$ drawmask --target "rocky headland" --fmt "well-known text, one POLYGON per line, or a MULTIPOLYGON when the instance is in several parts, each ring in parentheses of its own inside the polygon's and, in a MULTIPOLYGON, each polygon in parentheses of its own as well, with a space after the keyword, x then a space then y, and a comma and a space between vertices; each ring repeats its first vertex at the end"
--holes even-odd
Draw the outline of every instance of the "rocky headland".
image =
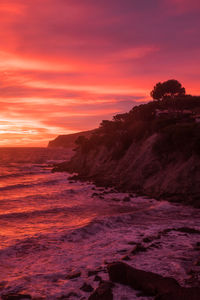
POLYGON ((149 196, 158 199, 164 199, 200 207, 200 125, 199 121, 200 103, 200 97, 188 96, 185 95, 172 98, 167 97, 163 100, 154 101, 135 107, 128 113, 114 116, 112 121, 102 121, 99 128, 88 138, 84 136, 76 140, 76 149, 75 154, 70 161, 59 165, 54 168, 54 171, 65 171, 78 174, 74 178, 94 181, 97 185, 106 186, 113 186, 122 191, 127 191, 149 196))
POLYGON ((90 130, 88 131, 78 132, 73 134, 61 135, 60 135, 53 140, 48 142, 48 148, 62 148, 73 149, 75 146, 75 142, 79 136, 83 136, 89 138, 91 135, 96 130, 90 130))

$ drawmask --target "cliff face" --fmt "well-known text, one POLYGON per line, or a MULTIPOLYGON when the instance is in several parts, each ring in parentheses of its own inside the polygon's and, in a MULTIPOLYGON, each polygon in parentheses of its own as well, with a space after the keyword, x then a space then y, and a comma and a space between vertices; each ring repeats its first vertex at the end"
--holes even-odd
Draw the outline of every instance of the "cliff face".
POLYGON ((113 149, 102 146, 88 153, 77 152, 70 162, 64 164, 57 167, 57 171, 65 171, 78 173, 80 178, 88 180, 92 180, 98 184, 105 186, 114 186, 121 190, 134 192, 146 195, 154 198, 190 204, 200 208, 200 159, 196 154, 192 154, 187 158, 179 153, 170 153, 165 160, 159 158, 153 149, 158 138, 158 134, 154 134, 141 142, 137 143, 133 142, 123 157, 119 160, 113 160, 112 155, 113 149))
POLYGON ((200 108, 200 97, 184 96, 185 97, 167 98, 162 101, 153 101, 146 104, 135 107, 128 113, 115 116, 112 121, 102 121, 101 125, 90 138, 85 138, 79 139, 76 152, 70 162, 57 166, 54 171, 65 171, 78 173, 80 178, 88 180, 90 179, 101 185, 111 185, 125 191, 131 191, 160 199, 182 202, 200 207, 200 124, 197 120, 197 113, 200 108))
POLYGON ((77 133, 65 135, 60 135, 53 140, 49 142, 48 147, 51 148, 74 148, 75 146, 75 142, 78 137, 81 136, 89 137, 94 131, 95 130, 91 130, 89 131, 79 132, 77 133))

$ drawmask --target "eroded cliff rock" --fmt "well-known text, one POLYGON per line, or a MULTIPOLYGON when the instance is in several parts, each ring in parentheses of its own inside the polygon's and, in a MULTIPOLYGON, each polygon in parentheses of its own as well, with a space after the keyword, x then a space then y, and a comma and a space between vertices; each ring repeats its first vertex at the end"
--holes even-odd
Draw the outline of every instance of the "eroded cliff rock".
POLYGON ((121 190, 127 191, 131 191, 160 199, 166 199, 172 201, 176 201, 200 207, 200 159, 196 154, 192 154, 187 158, 178 152, 174 153, 170 153, 164 158, 158 157, 153 149, 158 137, 158 134, 154 134, 138 143, 133 142, 123 157, 117 161, 112 158, 112 153, 113 149, 102 146, 87 153, 79 151, 73 157, 70 162, 57 166, 56 171, 65 171, 78 173, 80 179, 91 180, 102 186, 114 186, 121 190))

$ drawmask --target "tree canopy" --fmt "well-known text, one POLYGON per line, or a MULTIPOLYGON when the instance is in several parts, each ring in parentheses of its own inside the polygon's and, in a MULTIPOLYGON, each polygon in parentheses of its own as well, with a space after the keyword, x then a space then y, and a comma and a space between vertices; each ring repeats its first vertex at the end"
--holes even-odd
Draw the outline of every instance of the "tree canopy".
POLYGON ((176 80, 172 79, 162 83, 160 82, 156 84, 150 94, 153 99, 156 100, 162 100, 168 97, 173 98, 176 96, 181 96, 185 95, 185 89, 186 88, 182 87, 181 83, 176 80))

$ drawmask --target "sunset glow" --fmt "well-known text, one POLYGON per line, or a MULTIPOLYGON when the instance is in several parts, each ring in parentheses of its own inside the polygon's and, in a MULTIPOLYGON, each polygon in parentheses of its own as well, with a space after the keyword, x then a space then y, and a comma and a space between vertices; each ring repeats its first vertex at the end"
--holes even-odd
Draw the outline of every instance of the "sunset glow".
POLYGON ((174 78, 181 82, 189 94, 200 95, 200 87, 199 83, 200 75, 200 46, 199 35, 200 21, 199 17, 200 5, 199 0, 152 0, 146 1, 124 0, 97 1, 51 0, 1 0, 0 7, 0 140, 0 146, 46 146, 48 141, 60 134, 64 134, 96 128, 102 119, 110 119, 115 114, 128 111, 136 104, 150 99, 149 93, 156 82, 174 78))

